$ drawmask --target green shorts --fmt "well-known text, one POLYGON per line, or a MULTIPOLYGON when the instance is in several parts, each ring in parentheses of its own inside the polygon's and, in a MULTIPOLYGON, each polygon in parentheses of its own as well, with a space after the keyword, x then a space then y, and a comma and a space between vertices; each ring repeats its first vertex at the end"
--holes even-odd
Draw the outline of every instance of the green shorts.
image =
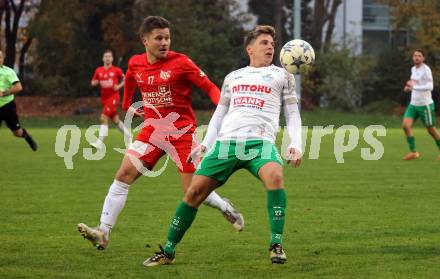
POLYGON ((436 118, 435 107, 434 102, 430 104, 425 106, 418 106, 412 105, 410 104, 407 108, 404 115, 404 118, 412 118, 415 122, 420 116, 420 118, 426 127, 436 126, 436 118))
POLYGON ((198 166, 195 175, 201 175, 213 178, 223 184, 234 172, 240 169, 245 168, 255 176, 259 178, 258 172, 263 165, 270 162, 276 162, 282 166, 283 164, 281 157, 276 148, 271 142, 262 140, 253 140, 243 141, 230 140, 226 141, 217 141, 215 144, 206 155, 198 166))

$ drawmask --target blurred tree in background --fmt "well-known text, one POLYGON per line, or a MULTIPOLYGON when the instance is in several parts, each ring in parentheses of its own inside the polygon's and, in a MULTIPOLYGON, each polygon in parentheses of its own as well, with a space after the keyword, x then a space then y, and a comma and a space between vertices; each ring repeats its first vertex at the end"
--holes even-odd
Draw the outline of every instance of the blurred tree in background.
MULTIPOLYGON (((219 87, 224 77, 230 71, 247 64, 247 57, 243 49, 243 36, 247 29, 253 28, 252 16, 256 17, 256 23, 274 25, 278 32, 276 56, 282 44, 293 38, 293 0, 249 0, 249 13, 244 11, 237 0, 148 0, 96 0, 92 1, 78 0, 0 0, 0 29, 2 33, 1 47, 6 50, 6 64, 15 67, 26 84, 25 92, 35 95, 84 96, 98 96, 98 90, 90 88, 89 82, 95 68, 102 64, 102 51, 110 47, 115 53, 115 64, 126 70, 128 59, 133 55, 145 51, 137 35, 138 28, 145 16, 160 15, 170 20, 172 35, 171 49, 186 54, 198 64, 219 87)), ((332 40, 336 13, 343 0, 302 0, 302 39, 311 42, 316 52, 316 64, 309 73, 302 75, 302 100, 304 109, 319 106, 349 110, 363 109, 389 111, 391 107, 406 104, 410 95, 402 92, 403 83, 410 77, 411 53, 414 48, 421 47, 426 51, 426 63, 432 68, 434 76, 436 104, 440 105, 438 90, 440 83, 440 1, 430 0, 401 1, 397 0, 382 0, 391 6, 395 30, 406 30, 410 35, 409 46, 391 46, 378 55, 354 53, 355 45, 339 45, 332 40)), ((203 94, 193 94, 196 108, 212 108, 209 99, 203 94)), ((278 56, 273 62, 278 64, 278 56)))
MULTIPOLYGON (((410 59, 414 49, 419 48, 423 49, 425 53, 425 61, 427 65, 429 65, 432 71, 434 80, 434 97, 438 109, 440 109, 440 22, 440 1, 436 0, 414 0, 410 1, 388 0, 387 1, 393 8, 394 23, 396 29, 403 28, 409 30, 411 37, 409 47, 405 52, 405 56, 410 59)), ((407 77, 405 80, 409 78, 410 73, 408 68, 407 77)))
POLYGON ((367 91, 373 85, 374 77, 372 70, 375 64, 369 55, 356 55, 348 48, 344 49, 330 48, 328 46, 328 51, 322 53, 318 61, 317 59, 315 71, 319 73, 321 80, 315 87, 318 92, 321 92, 321 97, 320 104, 329 108, 349 111, 353 111, 362 106, 363 96, 363 92, 367 91))
POLYGON ((96 91, 92 91, 89 85, 91 77, 95 68, 102 64, 102 51, 107 48, 113 48, 117 56, 114 64, 123 66, 120 58, 128 59, 133 41, 131 33, 125 31, 129 31, 133 0, 108 1, 110 0, 89 1, 74 0, 70 1, 45 0, 41 5, 36 21, 31 26, 32 34, 38 40, 36 46, 36 55, 33 65, 33 79, 30 85, 32 90, 41 94, 73 96, 88 95, 96 91))
MULTIPOLYGON (((185 53, 199 65, 217 85, 221 86, 224 76, 238 66, 242 57, 243 25, 249 18, 237 11, 236 2, 229 0, 206 1, 186 0, 165 1, 107 0, 87 1, 77 0, 67 1, 45 0, 41 5, 37 20, 32 26, 32 34, 39 40, 36 46, 37 54, 33 68, 33 76, 32 89, 40 94, 75 96, 98 94, 98 90, 90 89, 89 82, 95 68, 102 64, 102 51, 108 47, 115 52, 115 64, 126 70, 128 60, 132 55, 146 51, 137 35, 139 26, 146 15, 160 15, 171 21, 172 40, 171 49, 185 53)), ((205 108, 209 106, 209 98, 199 94, 194 94, 197 107, 205 108)))
POLYGON ((5 59, 4 64, 10 67, 14 67, 18 57, 18 65, 19 75, 23 78, 24 72, 24 64, 25 57, 33 41, 33 36, 29 32, 28 28, 29 24, 34 18, 38 10, 40 4, 40 0, 0 0, 0 31, 1 35, 0 46, 3 50, 3 45, 5 45, 4 50, 5 59))

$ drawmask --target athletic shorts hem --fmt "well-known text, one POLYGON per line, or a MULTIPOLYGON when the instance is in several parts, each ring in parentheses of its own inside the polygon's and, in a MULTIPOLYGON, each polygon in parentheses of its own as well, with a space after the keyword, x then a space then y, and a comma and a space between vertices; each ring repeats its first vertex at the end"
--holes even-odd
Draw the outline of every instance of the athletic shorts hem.
POLYGON ((267 161, 266 161, 258 167, 257 167, 255 171, 256 171, 256 174, 254 174, 249 168, 249 172, 251 172, 255 176, 260 179, 262 179, 259 176, 259 172, 261 168, 267 164, 272 162, 276 163, 282 167, 283 167, 283 164, 281 163, 277 160, 269 160, 267 161))
POLYGON ((209 175, 198 173, 197 170, 194 173, 194 175, 207 177, 212 179, 220 183, 218 186, 220 186, 224 184, 228 179, 228 178, 224 180, 224 181, 217 178, 213 175, 209 175))

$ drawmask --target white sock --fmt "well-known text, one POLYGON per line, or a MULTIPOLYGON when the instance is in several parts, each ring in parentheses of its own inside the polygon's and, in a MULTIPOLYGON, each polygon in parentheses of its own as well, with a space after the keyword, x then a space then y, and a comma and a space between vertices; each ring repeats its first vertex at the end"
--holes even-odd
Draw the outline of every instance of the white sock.
POLYGON ((125 126, 122 121, 119 121, 117 125, 116 125, 119 130, 123 133, 125 137, 127 137, 131 139, 132 136, 130 132, 125 126))
POLYGON ((109 189, 108 193, 105 199, 101 216, 99 229, 107 233, 111 230, 116 222, 118 216, 122 210, 125 204, 128 195, 129 185, 115 179, 109 189))
POLYGON ((214 190, 205 200, 203 203, 208 206, 215 208, 223 212, 227 210, 227 204, 214 190))
POLYGON ((108 125, 102 124, 100 126, 99 134, 99 138, 98 138, 100 142, 104 142, 105 137, 107 137, 108 133, 108 125))

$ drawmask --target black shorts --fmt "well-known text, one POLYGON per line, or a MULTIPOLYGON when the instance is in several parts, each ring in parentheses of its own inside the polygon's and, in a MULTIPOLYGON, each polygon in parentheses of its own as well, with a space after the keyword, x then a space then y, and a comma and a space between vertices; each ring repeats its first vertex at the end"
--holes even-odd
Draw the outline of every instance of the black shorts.
POLYGON ((16 105, 14 101, 12 101, 1 107, 0 108, 0 126, 3 120, 4 121, 5 121, 10 130, 15 131, 21 128, 21 127, 16 110, 16 105))

